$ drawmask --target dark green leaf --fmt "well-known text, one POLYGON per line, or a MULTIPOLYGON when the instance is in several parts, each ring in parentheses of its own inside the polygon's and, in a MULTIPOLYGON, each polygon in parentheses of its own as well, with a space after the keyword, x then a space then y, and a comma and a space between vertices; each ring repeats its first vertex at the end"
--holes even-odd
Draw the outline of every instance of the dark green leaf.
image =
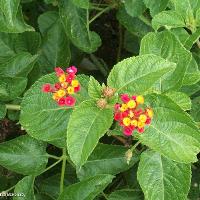
POLYGON ((144 5, 143 1, 139 0, 127 0, 125 1, 124 2, 125 8, 128 14, 133 17, 136 17, 142 14, 143 13, 145 9, 145 5, 144 5))
POLYGON ((0 103, 0 120, 4 118, 6 115, 6 108, 5 104, 0 103))

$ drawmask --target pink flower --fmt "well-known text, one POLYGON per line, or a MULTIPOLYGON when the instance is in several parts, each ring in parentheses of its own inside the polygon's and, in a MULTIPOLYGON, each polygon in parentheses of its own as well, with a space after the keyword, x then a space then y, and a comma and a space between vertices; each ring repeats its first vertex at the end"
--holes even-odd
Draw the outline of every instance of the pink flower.
POLYGON ((59 99, 58 102, 59 107, 60 106, 64 106, 65 104, 65 98, 63 97, 59 99))
POLYGON ((132 96, 131 98, 134 100, 136 100, 137 96, 132 96))
POLYGON ((116 109, 114 110, 119 110, 120 108, 120 104, 116 103, 118 104, 115 104, 114 108, 116 109))
POLYGON ((123 94, 121 95, 121 99, 124 103, 128 103, 130 100, 129 95, 127 94, 123 94))
POLYGON ((140 134, 144 132, 144 126, 143 128, 139 128, 137 129, 140 134))
POLYGON ((114 118, 116 121, 120 121, 122 118, 121 113, 117 112, 116 114, 115 112, 114 118))
POLYGON ((124 135, 129 136, 131 136, 133 131, 130 127, 124 127, 123 131, 124 135))
POLYGON ((67 68, 67 70, 66 70, 68 74, 76 74, 77 72, 77 68, 74 66, 70 66, 72 67, 67 68))
POLYGON ((64 75, 64 70, 59 67, 56 67, 55 70, 56 74, 58 77, 62 75, 63 73, 64 75))
POLYGON ((45 83, 42 87, 42 91, 46 93, 51 92, 52 89, 50 84, 48 82, 46 85, 45 83))
POLYGON ((71 96, 67 96, 65 99, 65 105, 70 106, 74 106, 76 102, 76 99, 75 98, 71 96))
POLYGON ((55 89, 59 90, 61 87, 60 83, 55 83, 54 85, 55 89))

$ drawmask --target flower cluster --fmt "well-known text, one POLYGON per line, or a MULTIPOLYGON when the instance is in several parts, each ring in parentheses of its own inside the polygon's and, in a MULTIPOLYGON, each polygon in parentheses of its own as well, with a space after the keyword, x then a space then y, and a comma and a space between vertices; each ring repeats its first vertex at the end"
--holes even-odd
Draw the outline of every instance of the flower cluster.
POLYGON ((119 122, 119 124, 122 128, 123 126, 123 131, 124 135, 128 136, 132 135, 133 131, 136 130, 140 133, 143 133, 145 125, 147 125, 151 123, 151 120, 153 116, 153 110, 150 108, 142 108, 142 106, 144 103, 144 97, 142 96, 135 96, 129 97, 129 95, 127 94, 122 94, 121 96, 122 104, 117 103, 116 105, 115 103, 115 112, 114 119, 119 122))
POLYGON ((55 69, 56 75, 58 78, 59 82, 55 83, 52 87, 52 85, 48 83, 43 85, 42 90, 44 92, 49 93, 49 92, 53 94, 53 99, 57 102, 59 106, 74 106, 76 102, 76 100, 72 95, 77 92, 80 91, 80 84, 78 80, 76 78, 77 68, 74 66, 72 66, 68 68, 67 67, 66 72, 62 69, 60 67, 56 67, 55 69))

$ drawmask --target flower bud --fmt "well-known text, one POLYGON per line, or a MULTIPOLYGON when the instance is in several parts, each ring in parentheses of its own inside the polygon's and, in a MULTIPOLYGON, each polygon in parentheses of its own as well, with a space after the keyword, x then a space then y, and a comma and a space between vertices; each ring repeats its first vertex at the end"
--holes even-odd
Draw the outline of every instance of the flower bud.
POLYGON ((116 89, 111 88, 109 87, 105 87, 103 90, 103 96, 109 98, 113 97, 115 93, 116 89))
POLYGON ((97 103, 97 107, 98 107, 102 109, 106 108, 107 104, 108 104, 106 100, 107 99, 102 98, 98 100, 97 103))

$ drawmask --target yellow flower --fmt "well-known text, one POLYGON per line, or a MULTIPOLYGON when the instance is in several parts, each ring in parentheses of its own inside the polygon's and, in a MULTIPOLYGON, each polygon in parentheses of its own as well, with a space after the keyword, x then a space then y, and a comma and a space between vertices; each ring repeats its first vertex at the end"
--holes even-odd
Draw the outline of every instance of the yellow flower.
POLYGON ((67 88, 68 95, 69 94, 74 94, 74 88, 70 86, 67 88))
POLYGON ((62 83, 66 81, 66 77, 65 74, 62 74, 59 78, 59 82, 62 83))
POLYGON ((66 82, 62 82, 61 85, 64 89, 66 89, 68 85, 68 83, 66 82))
POLYGON ((131 122, 130 118, 126 117, 123 119, 123 123, 125 126, 129 126, 131 123, 131 122))
POLYGON ((144 122, 138 121, 138 128, 142 128, 146 125, 145 124, 144 122))
POLYGON ((58 93, 54 93, 53 95, 53 99, 56 100, 60 99, 59 98, 57 94, 58 93))
POLYGON ((71 85, 74 87, 78 87, 79 83, 79 81, 77 80, 72 80, 71 85))
POLYGON ((134 100, 130 100, 127 104, 128 108, 132 108, 131 109, 136 107, 136 102, 134 100))
POLYGON ((132 120, 131 123, 131 125, 137 127, 138 123, 137 120, 132 120))
POLYGON ((131 110, 129 113, 130 118, 134 117, 134 114, 131 110))
POLYGON ((148 115, 151 119, 153 116, 153 110, 149 108, 148 107, 147 112, 148 115))
POLYGON ((66 91, 62 89, 61 89, 57 91, 57 96, 60 98, 65 96, 66 95, 66 91))
POLYGON ((123 112, 127 110, 128 108, 127 104, 122 104, 120 110, 121 111, 123 112))
POLYGON ((147 116, 143 114, 139 116, 139 120, 140 122, 144 122, 145 123, 147 119, 147 116))
POLYGON ((136 97, 136 102, 139 104, 144 104, 144 97, 140 95, 136 97))

